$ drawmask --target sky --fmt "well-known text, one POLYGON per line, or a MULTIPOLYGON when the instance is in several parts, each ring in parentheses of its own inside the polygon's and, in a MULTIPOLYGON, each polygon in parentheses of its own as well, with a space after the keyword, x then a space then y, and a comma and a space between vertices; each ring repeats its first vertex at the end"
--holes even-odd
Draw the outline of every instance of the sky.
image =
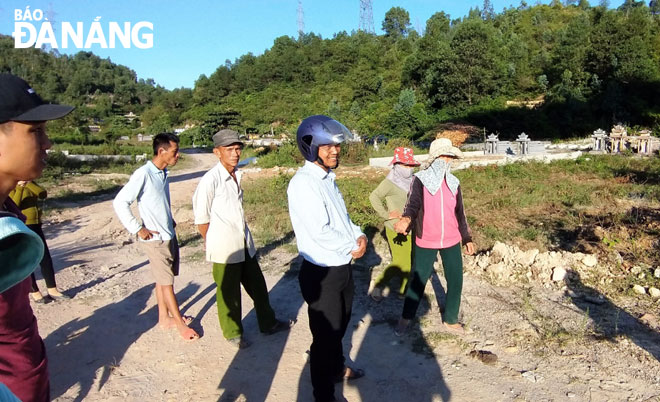
MULTIPOLYGON (((0 5, 0 34, 12 35, 18 23, 34 26, 36 34, 32 37, 35 42, 43 26, 38 10, 50 20, 54 28, 54 37, 60 53, 74 54, 81 50, 88 51, 134 70, 139 78, 152 78, 158 84, 168 89, 183 87, 192 88, 201 74, 210 75, 227 60, 233 61, 249 52, 259 55, 272 46, 274 39, 281 36, 298 37, 298 0, 35 0, 1 0, 0 5), (63 23, 69 23, 75 30, 78 22, 82 22, 82 42, 99 37, 90 30, 96 18, 104 39, 109 42, 111 22, 118 22, 122 29, 125 23, 138 34, 137 41, 129 41, 130 48, 125 48, 117 41, 114 48, 103 49, 99 44, 91 44, 90 49, 77 49, 70 39, 67 48, 63 48, 63 23), (138 42, 145 42, 140 34, 153 33, 153 46, 145 49, 137 48, 138 42), (153 29, 138 27, 141 21, 152 24, 153 29), (18 22, 15 10, 21 10, 18 22)), ((360 20, 360 0, 302 0, 304 32, 312 32, 328 39, 340 31, 350 32, 358 29, 360 20)), ((398 1, 372 0, 375 32, 382 35, 381 25, 386 12, 392 7, 401 7, 409 11, 412 27, 423 30, 427 19, 436 12, 443 11, 453 18, 465 17, 471 7, 481 7, 484 0, 416 0, 398 1)), ((490 0, 496 12, 501 12, 506 7, 519 5, 520 0, 490 0)), ((31 39, 27 28, 22 28, 25 35, 21 40, 26 43, 31 39)))

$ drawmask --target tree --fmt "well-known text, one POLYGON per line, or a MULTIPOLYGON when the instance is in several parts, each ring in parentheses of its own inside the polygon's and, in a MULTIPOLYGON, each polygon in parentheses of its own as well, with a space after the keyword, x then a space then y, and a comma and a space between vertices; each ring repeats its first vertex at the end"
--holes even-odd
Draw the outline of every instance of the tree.
POLYGON ((424 36, 429 38, 438 39, 443 36, 448 34, 450 29, 450 16, 444 12, 438 12, 434 14, 427 20, 425 34, 424 36))
POLYGON ((591 48, 590 38, 591 36, 591 26, 590 19, 587 14, 577 14, 560 33, 559 43, 555 48, 552 65, 549 71, 551 73, 549 78, 551 82, 559 82, 567 70, 571 75, 571 81, 580 91, 585 88, 591 75, 586 69, 587 56, 591 48))
POLYGON ((498 51, 498 45, 495 39, 495 30, 480 19, 472 19, 460 24, 450 44, 451 53, 440 61, 435 68, 434 79, 438 93, 434 98, 444 104, 464 104, 471 105, 478 102, 481 98, 491 96, 496 92, 498 85, 497 80, 502 77, 502 61, 498 51))
POLYGON ((385 33, 385 36, 395 39, 403 38, 407 35, 410 28, 410 20, 409 13, 404 9, 400 7, 393 7, 386 12, 384 20, 382 24, 382 28, 385 33))
POLYGON ((651 14, 656 16, 660 15, 660 0, 651 0, 649 3, 649 7, 651 14))
POLYGON ((104 139, 107 144, 114 144, 116 140, 123 136, 129 136, 131 133, 128 123, 123 116, 115 116, 108 120, 110 121, 103 127, 101 134, 103 135, 104 139))
POLYGON ((234 110, 228 109, 218 110, 209 113, 201 126, 200 133, 200 139, 205 142, 211 142, 214 134, 221 129, 228 128, 238 128, 240 125, 240 114, 234 110))
POLYGON ((645 5, 644 1, 626 0, 624 0, 624 2, 618 9, 619 11, 623 11, 627 17, 629 15, 630 11, 636 8, 644 7, 645 5))
POLYGON ((415 91, 409 88, 405 88, 400 92, 397 103, 395 104, 393 112, 388 116, 388 125, 393 137, 413 138, 423 131, 423 127, 426 122, 426 113, 423 106, 416 101, 415 91))
POLYGON ((491 1, 489 0, 485 0, 483 1, 482 14, 482 18, 485 20, 490 20, 494 18, 495 14, 493 6, 491 1))

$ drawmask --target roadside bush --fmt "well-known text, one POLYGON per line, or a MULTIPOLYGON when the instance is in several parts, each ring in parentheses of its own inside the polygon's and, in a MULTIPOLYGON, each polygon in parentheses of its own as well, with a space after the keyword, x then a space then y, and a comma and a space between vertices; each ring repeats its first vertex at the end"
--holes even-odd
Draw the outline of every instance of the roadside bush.
POLYGON ((44 180, 52 180, 61 178, 64 174, 76 174, 103 173, 108 173, 112 172, 121 173, 130 173, 136 168, 144 162, 126 161, 119 161, 108 159, 101 159, 89 161, 82 161, 71 159, 62 153, 56 151, 48 153, 47 165, 43 173, 44 180))
POLYGON ((349 142, 347 143, 343 143, 341 147, 340 159, 340 163, 347 165, 351 165, 362 164, 367 163, 369 158, 369 149, 367 145, 361 142, 349 142))
POLYGON ((153 153, 151 143, 144 143, 139 145, 131 144, 118 144, 82 145, 78 145, 67 143, 61 143, 53 146, 53 151, 69 151, 70 154, 85 155, 136 155, 147 154, 149 158, 153 153))
POLYGON ((277 166, 294 167, 302 165, 304 160, 298 149, 296 144, 288 143, 266 153, 258 158, 257 165, 263 168, 269 168, 277 166))

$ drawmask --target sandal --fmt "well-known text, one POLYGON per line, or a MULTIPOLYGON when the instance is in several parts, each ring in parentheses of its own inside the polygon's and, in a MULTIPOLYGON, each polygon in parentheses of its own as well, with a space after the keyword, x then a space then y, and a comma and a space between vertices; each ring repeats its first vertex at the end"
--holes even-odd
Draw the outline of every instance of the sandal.
POLYGON ((401 318, 397 324, 394 330, 395 335, 399 337, 401 337, 406 334, 409 328, 409 326, 410 320, 405 319, 401 318))
POLYGON ((345 380, 350 381, 358 379, 365 375, 365 371, 362 369, 353 368, 346 366, 344 369, 342 374, 338 375, 335 379, 335 383, 339 383, 345 380), (350 373, 348 373, 349 371, 350 369, 350 373))
POLYGON ((382 289, 377 287, 375 287, 370 294, 370 296, 375 302, 379 302, 383 300, 382 289))
POLYGON ((444 324, 443 322, 446 331, 457 335, 464 335, 466 331, 463 324, 457 323, 453 324, 449 324, 445 322, 444 324))

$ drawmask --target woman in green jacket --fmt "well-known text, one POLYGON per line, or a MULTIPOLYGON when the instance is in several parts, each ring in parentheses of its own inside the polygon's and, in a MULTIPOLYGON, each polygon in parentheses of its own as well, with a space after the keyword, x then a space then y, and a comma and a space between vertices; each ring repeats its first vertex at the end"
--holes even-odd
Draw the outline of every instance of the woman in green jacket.
POLYGON ((22 180, 10 194, 10 197, 26 217, 26 225, 40 237, 44 245, 44 254, 40 264, 42 275, 46 283, 48 295, 44 298, 39 290, 34 273, 31 274, 32 284, 31 298, 37 303, 47 303, 49 299, 58 300, 70 299, 70 297, 62 293, 57 289, 52 261, 42 228, 42 223, 41 218, 42 212, 38 204, 39 200, 44 200, 47 196, 46 190, 34 182, 30 181, 24 182, 22 180))
POLYGON ((394 152, 394 156, 390 164, 394 166, 387 176, 370 195, 369 199, 376 212, 383 218, 387 237, 392 257, 392 261, 375 280, 370 295, 376 302, 382 300, 382 290, 393 278, 400 277, 401 284, 399 290, 399 295, 404 296, 411 268, 411 255, 412 249, 411 234, 403 235, 395 232, 393 226, 399 219, 404 209, 408 193, 413 177, 413 167, 420 165, 414 158, 412 148, 397 147, 394 152))

